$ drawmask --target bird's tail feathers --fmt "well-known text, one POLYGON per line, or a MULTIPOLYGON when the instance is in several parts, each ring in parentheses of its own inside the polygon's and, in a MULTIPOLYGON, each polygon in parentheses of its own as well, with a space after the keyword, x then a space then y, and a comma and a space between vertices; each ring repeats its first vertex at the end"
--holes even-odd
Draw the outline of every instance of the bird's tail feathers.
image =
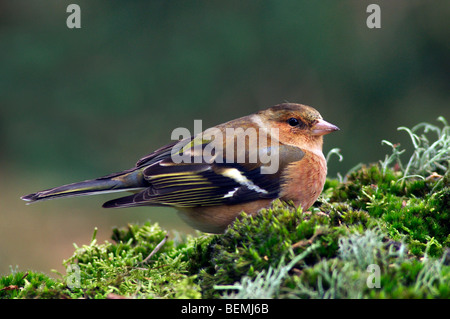
POLYGON ((146 187, 139 171, 126 172, 114 174, 100 178, 65 185, 22 196, 21 199, 30 203, 40 201, 54 199, 64 197, 83 196, 119 192, 140 190, 146 187))

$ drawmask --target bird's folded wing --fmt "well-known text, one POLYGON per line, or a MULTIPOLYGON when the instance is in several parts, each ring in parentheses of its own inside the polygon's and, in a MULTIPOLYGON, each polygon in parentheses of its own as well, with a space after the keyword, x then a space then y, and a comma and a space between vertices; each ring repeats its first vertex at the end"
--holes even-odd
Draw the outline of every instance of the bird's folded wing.
MULTIPOLYGON (((172 148, 177 143, 173 143, 150 154, 139 161, 136 168, 140 168, 145 179, 149 184, 148 188, 136 194, 105 202, 104 207, 162 206, 192 207, 242 203, 263 198, 277 198, 280 188, 279 174, 261 174, 261 166, 257 163, 226 163, 226 158, 219 162, 206 160, 201 154, 192 152, 190 159, 187 163, 175 163, 172 157, 174 153, 172 148)), ((206 149, 209 141, 203 140, 197 151, 206 149)), ((189 139, 183 142, 181 146, 186 145, 195 146, 193 140, 189 139)))
POLYGON ((154 205, 161 206, 193 207, 241 203, 263 198, 277 198, 280 189, 279 179, 272 179, 273 176, 260 174, 260 169, 258 168, 247 171, 243 165, 215 163, 174 164, 167 160, 148 166, 144 171, 145 179, 150 183, 149 187, 137 194, 113 200, 105 203, 103 207, 125 207, 154 205))
POLYGON ((145 157, 138 162, 136 168, 141 170, 144 178, 148 183, 148 187, 136 194, 105 202, 104 207, 160 206, 190 207, 220 205, 230 205, 248 202, 260 199, 278 198, 280 191, 282 168, 291 162, 300 160, 305 154, 299 149, 284 145, 276 145, 276 148, 266 147, 265 150, 271 154, 276 150, 280 167, 274 172, 269 174, 263 171, 264 166, 258 158, 257 162, 250 160, 253 153, 258 152, 262 149, 248 146, 240 149, 234 149, 232 161, 226 158, 227 153, 222 153, 226 147, 220 139, 215 143, 203 136, 187 138, 180 142, 173 143, 158 150, 145 157), (236 161, 236 155, 243 151, 243 161, 236 161), (185 162, 179 162, 173 159, 178 156, 184 156, 185 162), (205 151, 214 155, 205 158, 205 151), (211 152, 211 148, 215 148, 215 152, 211 152))

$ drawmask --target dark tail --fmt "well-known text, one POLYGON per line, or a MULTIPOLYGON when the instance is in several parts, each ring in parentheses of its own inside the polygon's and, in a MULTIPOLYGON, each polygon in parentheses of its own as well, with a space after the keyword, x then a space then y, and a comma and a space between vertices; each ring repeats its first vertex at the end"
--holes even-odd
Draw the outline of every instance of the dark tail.
POLYGON ((91 180, 84 181, 61 186, 23 196, 20 198, 31 203, 32 202, 53 199, 64 197, 81 196, 126 191, 134 191, 148 187, 148 185, 143 178, 140 170, 130 170, 91 180))

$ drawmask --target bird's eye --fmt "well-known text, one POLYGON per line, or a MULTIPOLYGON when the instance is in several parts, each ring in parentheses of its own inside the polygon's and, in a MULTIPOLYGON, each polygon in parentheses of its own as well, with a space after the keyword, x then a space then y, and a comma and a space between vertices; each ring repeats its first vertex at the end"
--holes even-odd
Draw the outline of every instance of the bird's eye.
POLYGON ((288 119, 287 123, 291 126, 295 126, 299 125, 299 120, 295 118, 292 118, 288 119))

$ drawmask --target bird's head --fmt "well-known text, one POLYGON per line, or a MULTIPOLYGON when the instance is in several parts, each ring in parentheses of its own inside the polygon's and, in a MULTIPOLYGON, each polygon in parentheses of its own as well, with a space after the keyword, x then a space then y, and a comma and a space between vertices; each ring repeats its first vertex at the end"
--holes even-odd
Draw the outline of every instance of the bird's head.
POLYGON ((322 148, 323 140, 323 136, 340 129, 338 127, 325 121, 317 110, 309 106, 292 103, 283 103, 269 108, 265 110, 258 112, 259 117, 266 127, 277 128, 279 133, 279 141, 284 144, 292 145, 304 148, 312 148, 310 149, 322 148))

